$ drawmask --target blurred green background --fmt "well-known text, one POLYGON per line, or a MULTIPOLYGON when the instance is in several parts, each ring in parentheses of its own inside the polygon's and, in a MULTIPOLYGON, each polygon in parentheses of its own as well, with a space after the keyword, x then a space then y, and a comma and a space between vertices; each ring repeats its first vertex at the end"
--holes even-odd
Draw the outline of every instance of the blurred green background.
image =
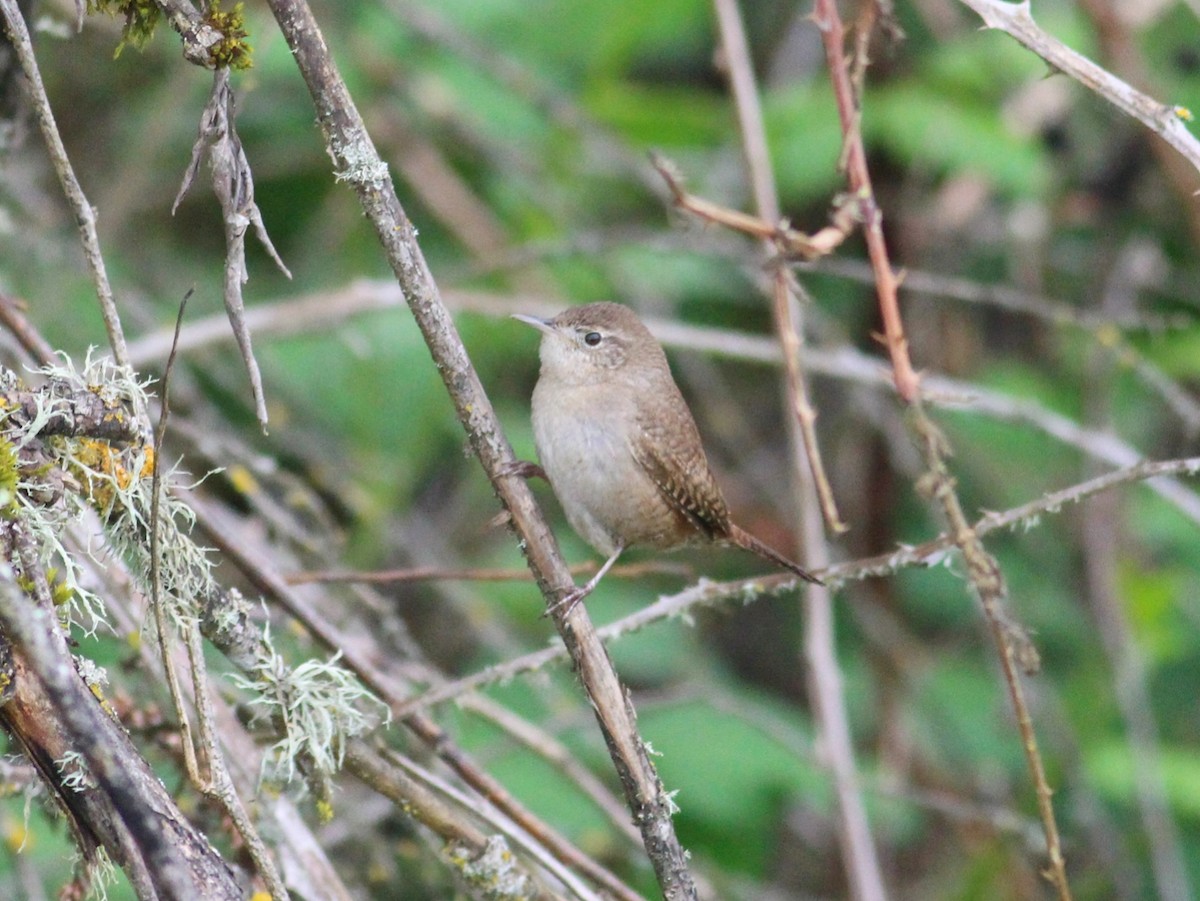
MULTIPOLYGON (((955 450, 953 469, 968 513, 1007 509, 1114 467, 1090 451, 1108 439, 1150 459, 1197 453, 1199 177, 1147 132, 948 0, 899 5, 904 41, 873 41, 861 122, 894 264, 929 280, 902 293, 915 366, 1062 416, 1091 438, 1065 441, 1028 420, 963 408, 937 414, 955 450), (988 299, 996 286, 1026 300, 1027 312, 988 299)), ((312 2, 446 298, 487 291, 502 312, 616 299, 652 317, 766 336, 772 325, 758 246, 673 213, 646 153, 657 149, 678 164, 692 192, 737 209, 751 209, 735 114, 720 70, 712 8, 699 0, 585 2, 312 2)), ((251 241, 246 302, 255 309, 311 297, 331 312, 319 325, 255 337, 271 414, 270 436, 257 434, 243 367, 227 341, 188 352, 181 361, 177 414, 223 444, 188 468, 228 467, 208 488, 229 500, 243 472, 286 505, 303 496, 309 532, 341 566, 520 566, 514 540, 489 522, 498 510, 409 314, 399 305, 343 314, 356 281, 390 274, 350 190, 334 181, 307 92, 264 4, 246 4, 254 67, 234 75, 240 130, 266 226, 295 279, 286 281, 251 241)), ((1164 858, 1200 886, 1200 528, 1194 515, 1138 484, 987 539, 1010 583, 1012 613, 1032 630, 1044 664, 1029 690, 1078 899, 1173 897, 1164 858)), ((838 594, 838 649, 869 810, 889 887, 898 899, 1043 898, 1035 798, 987 632, 955 558, 945 565, 847 585, 838 594)), ((668 789, 677 792, 679 835, 721 898, 846 898, 829 778, 813 739, 798 599, 792 594, 655 626, 612 646, 668 789)), ((171 31, 114 58, 121 22, 91 15, 76 35, 71 3, 34 3, 39 60, 71 158, 92 204, 126 328, 133 338, 169 329, 183 293, 194 286, 188 322, 221 315, 223 232, 204 172, 173 217, 170 212, 212 76, 185 63, 171 31)), ((885 552, 935 536, 942 526, 913 487, 921 467, 890 392, 843 377, 813 376, 819 435, 849 533, 832 545, 841 560, 885 552)), ((839 191, 841 135, 808 3, 757 1, 743 4, 784 212, 799 229, 819 229, 839 191)), ((738 520, 778 548, 794 547, 796 523, 777 369, 676 349, 670 354, 738 520)), ((106 339, 74 230, 31 120, 0 167, 0 287, 28 302, 30 318, 56 346, 77 358, 106 339)), ((1161 2, 1123 15, 1099 0, 1037 3, 1034 15, 1046 30, 1169 103, 1200 110, 1200 25, 1193 5, 1161 2)), ((529 583, 408 585, 387 590, 428 655, 454 675, 543 646, 552 633, 529 583)), ((449 707, 438 718, 528 805, 649 893, 648 871, 564 777, 471 712, 449 707)), ((812 346, 879 356, 876 303, 857 235, 830 261, 799 268, 812 346)), ((537 373, 536 334, 500 314, 461 311, 457 323, 519 456, 534 458, 527 402, 537 373)), ((451 897, 444 870, 412 849, 409 824, 389 818, 372 836, 328 834, 367 897, 451 897)), ((608 763, 574 678, 561 667, 487 692, 559 737, 608 780, 608 763)), ((63 881, 64 829, 35 812, 23 852, 21 797, 5 802, 9 887, 63 881)), ((606 582, 587 605, 597 621, 609 621, 691 581, 664 575, 606 582)), ((755 561, 731 551, 679 556, 696 577, 730 578, 758 571, 755 561)), ((536 486, 571 562, 596 556, 566 526, 548 488, 536 486)), ((120 642, 83 651, 117 663, 120 642)))

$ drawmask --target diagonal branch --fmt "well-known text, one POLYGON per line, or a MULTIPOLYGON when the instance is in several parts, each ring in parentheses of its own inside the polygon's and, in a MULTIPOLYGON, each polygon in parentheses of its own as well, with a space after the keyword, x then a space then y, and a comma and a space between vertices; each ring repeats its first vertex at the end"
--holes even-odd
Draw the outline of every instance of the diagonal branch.
POLYGON ((911 407, 913 429, 928 470, 919 485, 930 499, 938 503, 948 523, 951 537, 966 562, 967 578, 978 596, 994 640, 1036 792, 1050 866, 1046 875, 1055 888, 1061 901, 1071 901, 1071 893, 1049 786, 1022 683, 1022 672, 1034 673, 1039 665, 1037 651, 1022 627, 1006 611, 1007 587, 999 564, 985 548, 979 536, 969 525, 954 487, 954 481, 945 463, 948 449, 941 434, 918 402, 911 407))
MULTIPOLYGON (((113 293, 101 252, 97 230, 95 212, 84 193, 68 157, 54 118, 36 60, 28 30, 15 0, 0 0, 0 13, 3 17, 5 33, 16 51, 21 67, 27 78, 37 120, 64 194, 76 219, 84 252, 100 304, 104 323, 116 362, 122 366, 130 366, 129 356, 113 293)), ((145 418, 145 411, 138 410, 139 418, 145 418)))
POLYGON ((1185 108, 1162 103, 1135 88, 1045 32, 1033 20, 1029 1, 1014 3, 1003 0, 959 0, 982 18, 986 27, 1003 31, 1058 70, 1074 79, 1156 133, 1200 171, 1200 143, 1184 124, 1193 114, 1185 108))
MULTIPOLYGON (((143 862, 155 897, 167 901, 183 901, 190 898, 234 899, 244 897, 231 872, 200 833, 184 820, 163 786, 114 719, 109 718, 76 671, 65 638, 48 597, 34 601, 19 588, 13 568, 6 563, 0 566, 0 627, 41 684, 57 716, 61 717, 71 746, 79 752, 94 783, 109 797, 143 862)), ((32 538, 16 520, 4 527, 2 539, 28 578, 38 571, 32 538)), ((44 588, 44 573, 36 579, 44 588)))
MULTIPOLYGON (((268 0, 308 87, 339 179, 350 183, 375 229, 477 456, 507 510, 547 602, 551 604, 574 586, 554 539, 524 479, 500 473, 516 460, 417 244, 415 230, 400 205, 386 167, 377 153, 307 4, 301 0, 268 0)), ((572 654, 664 895, 670 900, 696 898, 696 890, 671 819, 674 809, 637 730, 635 711, 582 604, 553 619, 572 654)))

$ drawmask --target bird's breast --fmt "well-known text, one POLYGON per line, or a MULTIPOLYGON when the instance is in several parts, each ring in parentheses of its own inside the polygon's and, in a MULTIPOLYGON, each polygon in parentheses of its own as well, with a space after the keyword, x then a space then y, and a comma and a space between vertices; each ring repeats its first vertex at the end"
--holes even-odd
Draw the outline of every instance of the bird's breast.
POLYGON ((596 385, 579 390, 560 385, 548 392, 540 381, 533 395, 532 413, 534 436, 541 463, 573 529, 601 553, 610 554, 619 546, 643 545, 664 548, 682 544, 688 537, 677 514, 667 505, 656 486, 631 453, 632 430, 637 428, 637 406, 612 396, 596 385))

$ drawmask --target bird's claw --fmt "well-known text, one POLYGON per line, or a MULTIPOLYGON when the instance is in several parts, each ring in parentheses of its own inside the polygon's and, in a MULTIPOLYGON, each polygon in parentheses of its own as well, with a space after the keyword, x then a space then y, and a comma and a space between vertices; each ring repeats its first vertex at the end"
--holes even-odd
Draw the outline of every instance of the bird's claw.
POLYGON ((591 582, 582 586, 577 586, 546 607, 543 616, 558 616, 565 617, 569 616, 573 609, 590 594, 594 586, 591 582))

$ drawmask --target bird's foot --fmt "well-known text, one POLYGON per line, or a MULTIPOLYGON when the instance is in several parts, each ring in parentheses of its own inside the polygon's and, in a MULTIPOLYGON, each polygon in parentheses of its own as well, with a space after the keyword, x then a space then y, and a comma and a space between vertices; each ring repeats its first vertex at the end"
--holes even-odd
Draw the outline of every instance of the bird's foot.
POLYGON ((547 605, 544 616, 558 616, 565 617, 569 616, 573 609, 589 595, 595 586, 594 581, 590 581, 582 586, 578 586, 569 591, 551 604, 547 605))
POLYGON ((508 463, 502 464, 497 468, 497 475, 502 477, 507 476, 515 476, 526 479, 539 478, 549 481, 543 469, 538 463, 524 460, 515 460, 508 463))
POLYGON ((560 615, 564 617, 568 616, 575 607, 579 603, 591 593, 602 578, 615 563, 622 553, 624 545, 619 545, 613 553, 605 562, 596 573, 585 585, 576 587, 548 606, 545 615, 560 615))

